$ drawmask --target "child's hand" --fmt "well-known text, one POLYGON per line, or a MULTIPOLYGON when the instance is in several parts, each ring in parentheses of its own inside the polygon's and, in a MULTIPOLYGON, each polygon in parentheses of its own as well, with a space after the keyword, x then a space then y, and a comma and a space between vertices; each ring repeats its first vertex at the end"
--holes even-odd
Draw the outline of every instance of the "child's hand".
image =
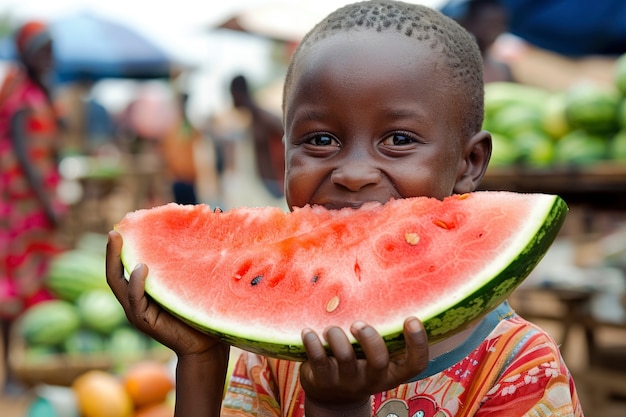
POLYGON ((124 271, 120 256, 122 245, 122 236, 113 230, 109 235, 106 257, 106 272, 108 284, 124 309, 129 322, 138 329, 171 349, 179 356, 209 353, 214 347, 216 353, 226 351, 217 339, 196 330, 170 314, 147 296, 144 291, 144 285, 148 270, 147 266, 140 264, 132 271, 129 282, 124 277, 124 271))
POLYGON ((351 328, 351 332, 363 348, 366 358, 358 360, 346 334, 339 327, 331 327, 325 330, 324 335, 332 352, 332 357, 327 354, 317 334, 309 330, 304 330, 302 336, 308 359, 301 367, 301 383, 306 394, 307 402, 318 410, 355 410, 363 407, 371 412, 369 401, 372 394, 394 388, 420 373, 425 369, 428 363, 428 342, 426 334, 420 321, 415 318, 408 318, 404 324, 404 334, 407 346, 406 351, 400 355, 391 358, 382 338, 374 328, 362 322, 355 322, 351 328))

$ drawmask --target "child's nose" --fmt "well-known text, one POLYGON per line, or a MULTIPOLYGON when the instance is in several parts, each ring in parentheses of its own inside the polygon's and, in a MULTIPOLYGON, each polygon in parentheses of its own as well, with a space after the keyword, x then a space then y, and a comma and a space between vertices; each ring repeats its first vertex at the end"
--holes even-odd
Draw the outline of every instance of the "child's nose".
POLYGON ((331 180, 334 184, 342 186, 352 191, 358 191, 366 186, 379 183, 381 179, 381 174, 380 170, 363 161, 354 162, 346 163, 340 167, 334 170, 331 176, 331 180))

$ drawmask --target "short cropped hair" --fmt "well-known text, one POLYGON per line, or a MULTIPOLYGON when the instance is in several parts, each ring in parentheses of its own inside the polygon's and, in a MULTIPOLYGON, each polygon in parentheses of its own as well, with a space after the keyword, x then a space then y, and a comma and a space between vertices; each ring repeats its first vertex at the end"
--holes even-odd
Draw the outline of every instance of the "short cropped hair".
POLYGON ((294 64, 302 52, 318 41, 339 32, 346 32, 355 30, 385 32, 395 31, 419 42, 427 43, 434 52, 441 54, 448 69, 449 85, 461 92, 465 92, 467 111, 463 113, 462 125, 465 134, 472 135, 481 130, 484 116, 484 89, 482 69, 483 68, 482 57, 473 36, 456 22, 437 11, 426 6, 391 0, 373 0, 350 4, 336 10, 307 33, 295 51, 286 74, 283 98, 283 112, 285 105, 286 95, 291 87, 294 64))

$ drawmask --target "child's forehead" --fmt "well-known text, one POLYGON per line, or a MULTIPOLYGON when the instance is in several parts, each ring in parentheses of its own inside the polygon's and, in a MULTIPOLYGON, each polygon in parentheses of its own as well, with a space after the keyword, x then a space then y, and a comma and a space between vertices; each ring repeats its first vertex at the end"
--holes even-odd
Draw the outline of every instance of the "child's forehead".
POLYGON ((312 43, 302 50, 294 64, 292 76, 300 82, 302 77, 310 81, 311 76, 316 75, 320 72, 337 77, 355 78, 361 76, 370 76, 377 73, 384 78, 400 76, 409 80, 413 79, 417 81, 425 75, 437 72, 436 83, 448 84, 443 81, 447 74, 447 64, 445 58, 440 51, 424 42, 393 32, 352 31, 336 33, 312 43))
POLYGON ((338 46, 347 45, 360 51, 368 51, 371 53, 380 53, 386 50, 393 51, 397 49, 393 46, 400 45, 402 46, 407 45, 414 48, 423 49, 427 46, 430 54, 434 56, 440 52, 432 43, 394 31, 381 31, 358 29, 353 30, 331 33, 324 37, 309 43, 304 47, 302 52, 305 53, 312 51, 334 48, 338 46), (381 50, 381 45, 385 48, 381 50))
POLYGON ((295 119, 313 118, 336 114, 337 108, 343 109, 346 115, 351 111, 370 115, 372 119, 388 114, 388 120, 414 119, 419 120, 433 120, 432 116, 436 114, 440 116, 457 114, 458 109, 455 103, 459 103, 466 90, 455 87, 447 75, 448 71, 441 63, 441 54, 427 45, 396 33, 357 32, 353 33, 338 33, 312 44, 300 54, 299 59, 292 71, 291 85, 286 89, 284 97, 286 124, 295 119))

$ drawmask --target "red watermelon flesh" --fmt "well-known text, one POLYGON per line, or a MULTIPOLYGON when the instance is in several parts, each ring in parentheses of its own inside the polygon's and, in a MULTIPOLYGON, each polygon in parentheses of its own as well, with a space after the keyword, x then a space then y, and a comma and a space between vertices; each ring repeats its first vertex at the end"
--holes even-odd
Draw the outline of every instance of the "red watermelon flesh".
POLYGON ((385 204, 369 203, 358 209, 327 210, 321 207, 303 207, 287 214, 277 207, 241 208, 216 213, 207 205, 187 206, 172 204, 129 213, 114 227, 123 237, 122 261, 129 272, 140 261, 150 267, 145 291, 167 309, 196 327, 241 348, 271 356, 298 360, 305 357, 300 336, 302 328, 311 328, 320 333, 329 325, 339 325, 347 331, 355 319, 371 323, 384 337, 391 352, 402 349, 402 322, 413 314, 423 321, 432 343, 456 333, 500 304, 530 272, 543 256, 558 233, 567 211, 565 202, 555 195, 502 192, 475 192, 439 200, 423 197, 391 201, 385 204))

